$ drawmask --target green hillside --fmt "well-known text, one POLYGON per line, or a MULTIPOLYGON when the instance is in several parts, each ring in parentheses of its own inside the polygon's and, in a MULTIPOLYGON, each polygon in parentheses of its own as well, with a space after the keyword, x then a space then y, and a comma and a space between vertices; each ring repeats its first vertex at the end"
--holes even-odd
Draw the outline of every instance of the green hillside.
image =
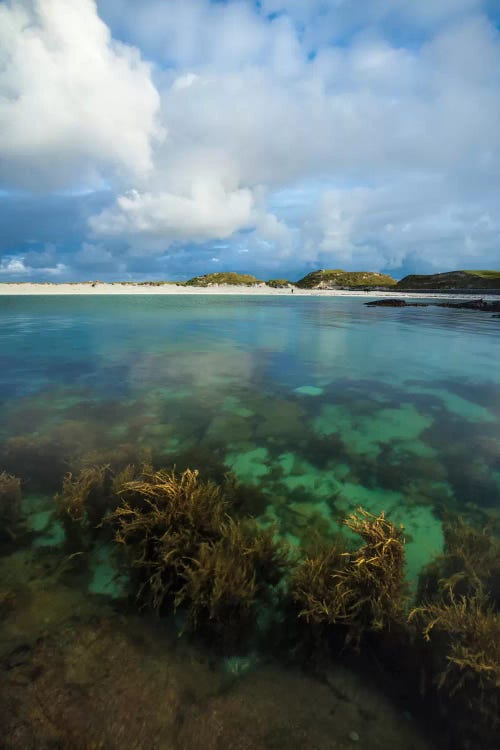
POLYGON ((242 285, 249 286, 261 283, 263 283, 254 276, 247 274, 240 274, 233 272, 217 272, 195 277, 186 282, 186 285, 191 286, 198 286, 205 287, 211 285, 221 284, 232 285, 242 285))
POLYGON ((302 279, 295 284, 299 287, 307 289, 344 287, 349 288, 380 287, 392 287, 396 285, 396 281, 388 275, 374 272, 356 271, 350 272, 339 269, 331 270, 320 270, 309 273, 302 279))
POLYGON ((403 290, 414 290, 433 289, 437 290, 460 289, 500 289, 500 271, 482 270, 461 270, 443 273, 422 275, 409 275, 400 280, 395 288, 403 290))
POLYGON ((286 279, 270 279, 265 282, 267 286, 271 287, 272 288, 286 288, 291 285, 292 285, 292 283, 286 279))

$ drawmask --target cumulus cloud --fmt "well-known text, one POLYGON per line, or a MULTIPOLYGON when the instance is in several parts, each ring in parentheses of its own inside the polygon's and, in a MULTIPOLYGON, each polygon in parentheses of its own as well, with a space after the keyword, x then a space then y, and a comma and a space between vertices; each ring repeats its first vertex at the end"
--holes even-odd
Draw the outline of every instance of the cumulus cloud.
POLYGON ((21 256, 6 256, 0 262, 0 274, 4 276, 9 280, 26 280, 26 278, 37 277, 42 277, 40 278, 59 276, 65 273, 67 269, 63 263, 58 263, 52 267, 33 267, 27 264, 25 258, 21 256))
POLYGON ((57 185, 104 179, 111 181, 108 199, 88 220, 85 241, 73 259, 76 268, 136 269, 139 256, 155 274, 217 260, 222 265, 252 270, 298 268, 309 265, 404 269, 416 263, 422 268, 498 265, 500 213, 500 37, 486 0, 371 0, 370 4, 351 0, 279 0, 212 2, 205 0, 98 0, 99 17, 91 0, 18 0, 0 8, 10 24, 9 49, 14 50, 0 79, 9 95, 5 106, 9 117, 6 169, 12 184, 57 185), (52 105, 41 117, 39 130, 28 132, 22 113, 34 111, 43 82, 52 105), (74 66, 63 69, 69 47, 77 52, 74 66))
POLYGON ((240 189, 228 192, 217 180, 194 180, 189 195, 178 195, 166 192, 154 193, 141 193, 134 191, 119 197, 115 206, 90 219, 90 226, 97 235, 150 235, 163 237, 165 247, 173 240, 203 241, 207 239, 225 238, 251 223, 254 201, 252 193, 249 189, 240 189))
POLYGON ((500 221, 492 200, 477 202, 456 201, 447 184, 439 179, 417 177, 404 184, 397 182, 376 188, 334 189, 323 193, 308 224, 304 239, 304 256, 308 261, 322 264, 328 258, 334 257, 340 265, 398 269, 408 260, 420 257, 422 267, 434 270, 455 267, 458 257, 467 268, 476 266, 478 257, 482 257, 490 268, 498 264, 498 242, 500 238, 500 221))
POLYGON ((116 174, 143 176, 152 168, 152 140, 162 134, 156 119, 160 97, 152 82, 150 66, 142 60, 138 50, 112 40, 109 29, 98 17, 94 0, 12 0, 0 6, 0 179, 5 185, 32 188, 37 190, 86 185, 94 186, 116 174))
POLYGON ((15 257, 7 257, 0 262, 0 274, 16 275, 29 273, 29 269, 25 266, 23 258, 15 257))

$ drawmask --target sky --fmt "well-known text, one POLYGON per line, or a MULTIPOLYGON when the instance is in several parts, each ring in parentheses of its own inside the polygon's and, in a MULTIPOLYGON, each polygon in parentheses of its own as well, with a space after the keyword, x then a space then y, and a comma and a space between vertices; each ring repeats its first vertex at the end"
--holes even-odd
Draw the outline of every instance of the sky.
POLYGON ((240 271, 266 278, 296 279, 317 268, 383 271, 399 278, 409 273, 431 273, 461 268, 500 268, 500 0, 103 0, 0 0, 0 281, 178 279, 216 271, 240 271))

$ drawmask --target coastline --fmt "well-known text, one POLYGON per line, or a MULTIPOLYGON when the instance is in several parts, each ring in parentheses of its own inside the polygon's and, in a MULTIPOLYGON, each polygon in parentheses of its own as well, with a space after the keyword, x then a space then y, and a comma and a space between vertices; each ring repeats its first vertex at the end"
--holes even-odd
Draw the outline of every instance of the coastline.
MULTIPOLYGON (((152 286, 137 283, 123 283, 119 282, 109 283, 99 282, 94 286, 92 282, 70 283, 50 283, 16 282, 0 283, 0 296, 91 295, 95 296, 106 295, 187 295, 266 296, 292 296, 290 287, 278 289, 262 285, 252 287, 223 285, 206 287, 178 286, 174 283, 152 286)), ((471 299, 471 294, 458 292, 454 293, 407 292, 391 290, 384 291, 376 290, 365 291, 340 289, 301 289, 294 287, 293 297, 305 296, 322 297, 356 297, 371 298, 396 297, 406 299, 471 299)), ((499 294, 490 294, 486 292, 473 295, 488 300, 500 299, 499 294)))

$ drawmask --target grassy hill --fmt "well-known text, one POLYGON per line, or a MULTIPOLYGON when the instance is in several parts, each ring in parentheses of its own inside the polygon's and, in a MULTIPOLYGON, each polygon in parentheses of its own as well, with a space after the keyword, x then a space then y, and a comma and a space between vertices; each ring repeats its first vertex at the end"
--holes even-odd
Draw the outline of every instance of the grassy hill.
POLYGON ((270 279, 265 282, 267 287, 268 286, 272 288, 285 288, 293 284, 289 281, 286 279, 270 279))
POLYGON ((422 275, 409 275, 400 280, 396 285, 396 289, 405 290, 416 290, 431 289, 440 290, 463 289, 500 289, 500 271, 482 270, 475 271, 467 270, 456 271, 443 273, 422 275))
POLYGON ((221 284, 232 285, 242 285, 249 286, 261 283, 264 283, 255 277, 255 276, 247 274, 240 274, 233 272, 217 272, 195 277, 184 283, 189 286, 198 286, 205 287, 211 285, 221 284))
POLYGON ((388 287, 392 287, 396 285, 396 281, 391 277, 385 274, 361 271, 350 272, 339 269, 321 270, 311 272, 295 284, 300 288, 309 289, 320 288, 333 288, 337 287, 341 288, 388 287))

